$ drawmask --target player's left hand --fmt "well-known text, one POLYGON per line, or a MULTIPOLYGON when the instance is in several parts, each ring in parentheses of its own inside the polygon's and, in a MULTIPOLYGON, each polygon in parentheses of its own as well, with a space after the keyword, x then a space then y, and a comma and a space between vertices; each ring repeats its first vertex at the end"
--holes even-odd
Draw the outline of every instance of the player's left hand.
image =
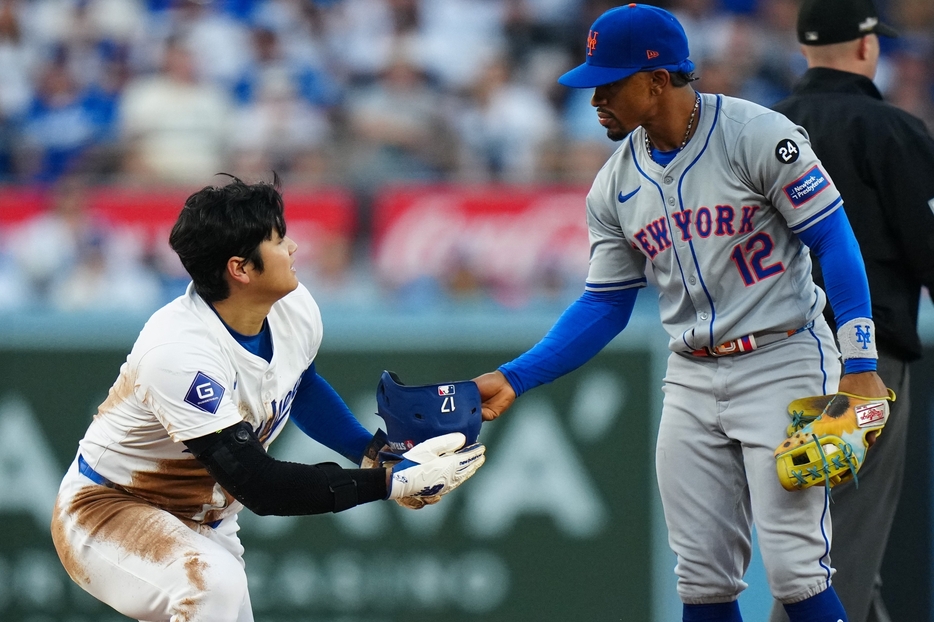
POLYGON ((888 398, 888 389, 877 372, 873 371, 848 374, 843 375, 839 383, 838 391, 840 392, 872 398, 888 398))
POLYGON ((875 372, 853 374, 865 377, 840 384, 840 391, 832 395, 801 398, 792 402, 788 409, 794 420, 788 431, 789 436, 775 451, 779 481, 787 491, 798 490, 822 483, 828 488, 851 478, 856 479, 856 474, 864 462, 868 450, 882 431, 890 413, 889 402, 896 400, 895 394, 886 388, 875 372), (866 395, 852 393, 847 389, 854 386, 871 392, 866 395), (876 394, 877 386, 881 386, 883 395, 876 394))
MULTIPOLYGON (((387 435, 382 429, 378 429, 365 451, 360 464, 360 468, 383 468, 390 469, 401 461, 401 456, 396 459, 386 459, 396 457, 390 450, 387 440, 387 435)), ((442 495, 436 495, 425 497, 407 497, 395 499, 397 504, 408 509, 420 509, 428 505, 434 504, 440 501, 442 495)))
POLYGON ((485 461, 485 446, 477 443, 464 447, 466 438, 463 433, 456 432, 431 438, 417 445, 402 455, 402 460, 387 469, 389 478, 387 499, 401 499, 411 497, 426 498, 448 494, 473 475, 485 461))
MULTIPOLYGON (((395 500, 398 505, 407 509, 417 510, 421 509, 427 505, 432 505, 437 503, 441 500, 442 494, 428 496, 416 496, 402 497, 395 500)), ((379 458, 379 463, 375 466, 379 466, 390 469, 401 461, 401 456, 396 456, 390 452, 386 451, 381 451, 379 458)))

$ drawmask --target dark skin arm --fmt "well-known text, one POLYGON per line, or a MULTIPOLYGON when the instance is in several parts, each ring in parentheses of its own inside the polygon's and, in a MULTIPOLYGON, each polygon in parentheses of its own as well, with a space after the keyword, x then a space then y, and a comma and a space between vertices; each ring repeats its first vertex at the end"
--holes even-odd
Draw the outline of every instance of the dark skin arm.
POLYGON ((473 379, 479 388, 482 401, 482 417, 484 421, 490 421, 497 418, 511 406, 516 398, 516 394, 512 387, 500 371, 493 371, 473 379))

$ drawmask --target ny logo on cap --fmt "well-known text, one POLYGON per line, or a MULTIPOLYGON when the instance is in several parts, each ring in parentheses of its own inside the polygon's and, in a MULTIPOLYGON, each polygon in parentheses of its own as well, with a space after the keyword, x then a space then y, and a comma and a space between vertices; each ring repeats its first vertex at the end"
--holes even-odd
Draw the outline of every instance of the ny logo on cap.
POLYGON ((596 31, 590 30, 588 35, 587 44, 587 55, 592 56, 597 44, 597 35, 600 34, 596 31))

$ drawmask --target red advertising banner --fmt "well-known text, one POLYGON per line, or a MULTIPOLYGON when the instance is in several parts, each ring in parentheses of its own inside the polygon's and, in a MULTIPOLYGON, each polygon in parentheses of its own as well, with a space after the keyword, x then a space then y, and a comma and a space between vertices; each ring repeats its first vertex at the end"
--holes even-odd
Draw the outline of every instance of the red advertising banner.
POLYGON ((467 270, 482 287, 498 292, 501 302, 519 302, 539 289, 557 286, 557 282, 577 281, 582 287, 587 271, 589 248, 584 202, 587 189, 574 187, 456 186, 405 187, 385 188, 374 203, 374 261, 381 279, 398 287, 426 278, 446 283, 455 275, 467 270))
MULTIPOLYGON (((194 189, 108 186, 93 186, 80 191, 80 206, 67 208, 82 210, 85 217, 95 220, 117 235, 134 240, 140 249, 155 256, 165 268, 165 261, 172 265, 177 262, 167 243, 169 233, 185 201, 194 189)), ((318 254, 335 238, 350 240, 358 224, 356 201, 352 193, 342 188, 283 188, 283 195, 289 236, 299 244, 295 263, 308 264, 318 261, 318 254)), ((17 227, 43 215, 50 215, 56 208, 56 192, 32 186, 0 186, 0 232, 11 234, 17 227)))

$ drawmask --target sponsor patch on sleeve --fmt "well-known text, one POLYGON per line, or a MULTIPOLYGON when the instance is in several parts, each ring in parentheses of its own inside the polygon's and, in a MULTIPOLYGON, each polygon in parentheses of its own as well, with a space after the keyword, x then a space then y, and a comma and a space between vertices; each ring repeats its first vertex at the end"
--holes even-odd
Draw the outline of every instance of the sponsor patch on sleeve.
POLYGON ((825 174, 815 165, 801 177, 782 188, 796 209, 812 199, 825 189, 830 187, 830 183, 825 174))
POLYGON ((199 409, 212 414, 216 414, 218 408, 222 397, 225 392, 225 388, 219 383, 202 372, 199 371, 188 391, 184 401, 199 409))

